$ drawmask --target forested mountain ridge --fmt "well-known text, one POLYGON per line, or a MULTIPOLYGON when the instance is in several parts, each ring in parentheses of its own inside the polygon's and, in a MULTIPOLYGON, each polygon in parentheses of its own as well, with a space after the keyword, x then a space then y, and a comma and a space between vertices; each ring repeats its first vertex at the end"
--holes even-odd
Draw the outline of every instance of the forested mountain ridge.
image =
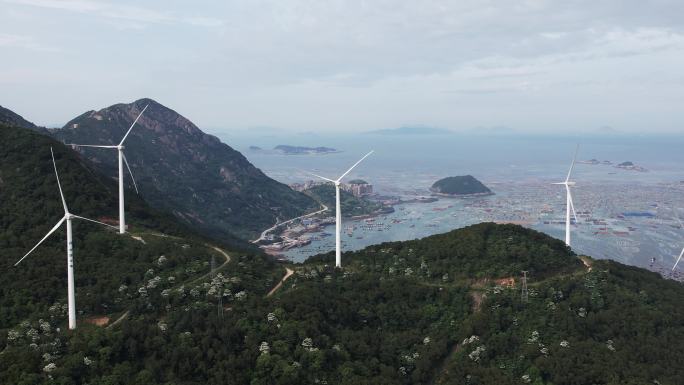
MULTIPOLYGON (((292 190, 287 186, 270 178, 254 166, 240 153, 213 136, 204 133, 188 119, 151 99, 141 99, 129 104, 116 104, 98 111, 88 111, 69 122, 61 129, 51 131, 52 135, 65 143, 113 145, 120 142, 126 131, 143 108, 149 106, 125 142, 126 154, 142 195, 152 206, 171 212, 186 223, 218 238, 233 233, 247 240, 280 220, 292 218, 317 208, 316 203, 304 194, 292 190)), ((80 152, 109 177, 117 177, 116 150, 79 148, 80 152)))
POLYGON ((252 257, 233 260, 218 276, 187 283, 182 287, 151 287, 143 294, 132 292, 130 316, 114 329, 86 326, 66 335, 31 331, 37 321, 27 321, 1 334, 0 382, 25 383, 58 383, 153 384, 502 384, 680 384, 684 369, 679 363, 684 347, 676 342, 684 338, 684 286, 644 270, 606 261, 581 260, 559 240, 519 226, 484 223, 415 241, 385 243, 342 255, 344 269, 334 269, 332 252, 288 268, 296 271, 272 297, 265 295, 283 272, 266 260, 252 257), (57 337, 65 343, 51 351, 45 362, 43 345, 57 337), (528 296, 521 296, 521 268, 529 271, 528 296), (30 347, 33 332, 38 349, 30 347))
MULTIPOLYGON (((481 223, 466 228, 415 240, 396 242, 388 242, 368 247, 353 253, 353 257, 348 258, 348 264, 374 270, 389 269, 396 265, 398 260, 402 261, 401 267, 414 271, 425 270, 423 263, 430 263, 430 269, 425 273, 434 279, 442 279, 445 273, 450 279, 494 279, 520 275, 521 270, 526 270, 535 277, 545 277, 569 273, 580 269, 583 265, 580 259, 561 241, 539 232, 512 225, 496 225, 492 223, 481 223), (382 258, 378 259, 378 255, 389 255, 393 258, 382 258)), ((310 258, 310 262, 330 262, 330 253, 310 258)))
MULTIPOLYGON (((66 266, 64 225, 18 267, 11 266, 18 260, 50 230, 64 214, 49 150, 53 148, 65 198, 70 211, 74 214, 115 224, 118 220, 118 197, 115 182, 99 174, 74 152, 52 138, 27 129, 5 126, 0 128, 0 206, 0 263, 5 267, 0 277, 0 329, 8 327, 21 320, 42 312, 66 295, 66 266)), ((126 234, 121 236, 101 226, 78 220, 74 221, 74 242, 78 309, 86 314, 109 314, 116 308, 122 308, 114 296, 121 284, 130 284, 140 281, 154 259, 162 255, 173 265, 193 256, 212 254, 202 244, 209 242, 235 250, 255 250, 250 244, 235 238, 214 241, 192 232, 172 216, 152 209, 131 191, 127 191, 126 209, 129 220, 129 230, 132 234, 155 233, 178 237, 182 242, 154 238, 144 243, 126 234), (175 243, 188 244, 185 250, 175 243)))

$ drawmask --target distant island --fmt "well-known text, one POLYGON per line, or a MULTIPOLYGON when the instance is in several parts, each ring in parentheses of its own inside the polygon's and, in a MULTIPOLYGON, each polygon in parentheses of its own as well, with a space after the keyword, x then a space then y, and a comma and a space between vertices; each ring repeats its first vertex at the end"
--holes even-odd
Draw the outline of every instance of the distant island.
POLYGON ((601 161, 594 158, 593 158, 589 160, 578 161, 577 163, 581 164, 594 165, 610 165, 613 163, 612 162, 607 160, 601 161))
POLYGON ((403 127, 387 129, 381 129, 367 132, 367 134, 382 135, 439 135, 450 134, 453 132, 447 129, 431 127, 421 126, 403 126, 403 127))
POLYGON ((469 174, 464 176, 457 176, 444 178, 434 183, 430 189, 433 194, 447 196, 478 196, 493 195, 492 191, 478 180, 469 174))
POLYGON ((283 145, 279 145, 273 148, 276 151, 288 155, 301 155, 324 154, 335 153, 340 152, 334 148, 324 147, 311 147, 297 146, 283 145))
POLYGON ((648 170, 643 167, 637 165, 630 161, 626 161, 614 166, 617 168, 623 169, 625 170, 643 172, 647 172, 648 170))

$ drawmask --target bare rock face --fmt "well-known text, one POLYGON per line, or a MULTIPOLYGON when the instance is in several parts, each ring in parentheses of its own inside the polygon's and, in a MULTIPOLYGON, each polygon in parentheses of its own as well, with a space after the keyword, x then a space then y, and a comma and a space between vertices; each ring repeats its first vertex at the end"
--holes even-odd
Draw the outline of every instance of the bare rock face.
MULTIPOLYGON (((175 213, 187 213, 178 217, 212 235, 219 236, 223 233, 230 233, 249 238, 275 223, 277 218, 287 218, 299 215, 316 206, 312 199, 268 177, 250 163, 243 155, 215 137, 203 132, 187 118, 151 99, 141 99, 129 104, 118 104, 96 111, 89 111, 68 122, 63 128, 52 132, 53 136, 66 143, 117 145, 143 108, 148 107, 125 142, 125 153, 144 199, 154 206, 175 213)), ((118 176, 116 150, 79 148, 80 152, 113 178, 118 176)), ((130 177, 126 175, 126 181, 130 183, 130 177)))

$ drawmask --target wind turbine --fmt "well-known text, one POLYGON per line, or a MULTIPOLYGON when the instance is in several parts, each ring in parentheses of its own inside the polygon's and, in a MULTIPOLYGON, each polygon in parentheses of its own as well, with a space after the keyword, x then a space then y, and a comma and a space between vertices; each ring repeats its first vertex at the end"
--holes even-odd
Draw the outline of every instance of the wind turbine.
POLYGON ((68 327, 72 330, 76 328, 75 294, 74 281, 74 270, 72 228, 72 219, 79 219, 96 223, 116 229, 115 227, 95 220, 75 215, 69 212, 61 187, 53 152, 51 147, 51 155, 60 194, 65 214, 51 230, 25 255, 13 265, 16 266, 20 263, 40 245, 66 221, 67 245, 67 267, 68 289, 68 327))
POLYGON ((341 180, 359 164, 367 157, 375 151, 371 151, 364 156, 336 180, 334 180, 315 174, 311 174, 326 181, 331 182, 335 185, 336 193, 336 260, 335 258, 336 267, 341 268, 341 232, 342 220, 341 213, 340 194, 340 190, 341 180))
POLYGON ((570 230, 571 220, 571 211, 577 223, 577 218, 574 206, 570 187, 575 185, 576 182, 570 181, 571 174, 573 170, 575 164, 578 151, 580 145, 577 145, 574 157, 570 168, 565 181, 557 183, 552 183, 555 185, 561 185, 565 186, 566 192, 566 219, 565 238, 565 242, 567 246, 571 246, 571 234, 570 230))
POLYGON ((118 155, 118 176, 119 204, 119 233, 123 235, 126 231, 124 205, 124 187, 123 180, 124 174, 123 165, 125 164, 131 176, 136 193, 139 192, 130 167, 123 151, 125 147, 123 144, 137 122, 149 105, 146 105, 134 121, 118 145, 90 145, 68 144, 75 147, 87 147, 100 148, 117 149, 118 155))

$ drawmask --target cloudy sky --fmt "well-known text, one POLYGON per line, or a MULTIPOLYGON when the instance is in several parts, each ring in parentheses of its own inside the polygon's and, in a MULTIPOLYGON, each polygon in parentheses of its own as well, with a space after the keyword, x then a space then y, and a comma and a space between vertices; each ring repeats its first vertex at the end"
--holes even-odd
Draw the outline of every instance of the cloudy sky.
POLYGON ((500 128, 538 132, 604 132, 684 132, 684 0, 491 0, 395 1, 259 0, 244 1, 164 0, 0 0, 0 104, 44 125, 61 124, 85 111, 149 96, 183 114, 207 131, 269 127, 294 131, 361 131, 410 125, 421 125, 461 130, 500 128))

